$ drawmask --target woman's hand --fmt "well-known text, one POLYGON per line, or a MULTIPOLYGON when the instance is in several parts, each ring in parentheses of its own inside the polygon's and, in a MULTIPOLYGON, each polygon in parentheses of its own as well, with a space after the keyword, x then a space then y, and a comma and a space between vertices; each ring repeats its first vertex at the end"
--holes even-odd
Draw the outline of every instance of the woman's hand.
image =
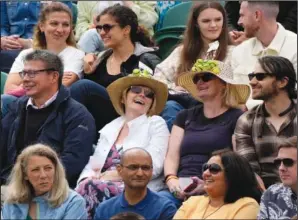
POLYGON ((102 173, 97 177, 93 177, 93 179, 99 179, 103 181, 121 181, 122 179, 119 175, 117 171, 116 170, 114 171, 106 171, 102 173))
POLYGON ((122 1, 124 6, 126 6, 130 8, 132 7, 133 4, 134 6, 134 2, 132 1, 122 1))
POLYGON ((192 191, 187 193, 185 191, 184 194, 188 197, 196 195, 199 195, 203 193, 204 191, 204 181, 201 179, 195 176, 190 178, 192 179, 192 180, 197 183, 197 187, 193 190, 192 191))
POLYGON ((171 179, 166 183, 169 189, 169 190, 174 196, 175 197, 179 199, 184 200, 185 196, 184 192, 181 189, 179 183, 179 179, 171 179))
POLYGON ((21 44, 19 42, 17 38, 10 36, 6 37, 5 35, 5 37, 1 37, 1 49, 6 50, 10 50, 21 49, 23 48, 21 44))
POLYGON ((78 75, 74 73, 70 72, 65 72, 63 73, 62 84, 67 87, 68 87, 78 80, 79 80, 78 75))
POLYGON ((95 54, 91 53, 86 55, 85 56, 83 60, 84 62, 84 72, 86 73, 90 73, 92 69, 92 66, 95 61, 97 58, 95 54))

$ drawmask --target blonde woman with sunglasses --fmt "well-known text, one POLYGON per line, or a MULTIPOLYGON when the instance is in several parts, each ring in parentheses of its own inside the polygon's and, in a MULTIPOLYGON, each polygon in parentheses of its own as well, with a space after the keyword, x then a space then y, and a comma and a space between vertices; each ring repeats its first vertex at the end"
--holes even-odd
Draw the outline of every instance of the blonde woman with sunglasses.
POLYGON ((150 153, 153 160, 153 175, 148 187, 154 191, 160 191, 163 187, 163 178, 161 174, 163 169, 163 163, 167 149, 169 134, 165 121, 158 115, 162 110, 167 99, 167 89, 166 85, 156 80, 152 79, 151 75, 146 71, 134 70, 134 73, 113 82, 107 89, 109 96, 114 107, 117 112, 121 116, 112 121, 99 131, 100 136, 93 155, 80 176, 76 190, 86 199, 87 207, 89 218, 93 217, 96 206, 101 202, 119 194, 123 191, 124 185, 122 179, 117 173, 116 168, 120 161, 120 154, 126 150, 135 147, 143 148, 150 153))

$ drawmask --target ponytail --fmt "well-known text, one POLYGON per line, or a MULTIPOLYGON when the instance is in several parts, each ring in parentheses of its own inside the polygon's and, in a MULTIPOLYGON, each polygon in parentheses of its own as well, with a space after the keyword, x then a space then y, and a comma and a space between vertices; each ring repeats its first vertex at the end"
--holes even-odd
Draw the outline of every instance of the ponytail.
POLYGON ((144 27, 139 25, 137 29, 137 31, 135 37, 137 39, 131 39, 133 43, 138 42, 144 46, 149 47, 155 46, 154 45, 154 43, 151 36, 150 35, 148 29, 147 29, 144 27))

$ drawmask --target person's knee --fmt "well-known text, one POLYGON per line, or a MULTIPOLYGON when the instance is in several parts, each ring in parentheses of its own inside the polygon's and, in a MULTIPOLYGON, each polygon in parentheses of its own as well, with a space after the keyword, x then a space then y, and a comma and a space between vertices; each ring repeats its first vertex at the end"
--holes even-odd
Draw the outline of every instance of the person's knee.
POLYGON ((170 110, 174 110, 181 111, 179 110, 184 109, 182 108, 184 107, 177 102, 172 100, 168 100, 170 101, 167 101, 165 108, 165 109, 170 110))

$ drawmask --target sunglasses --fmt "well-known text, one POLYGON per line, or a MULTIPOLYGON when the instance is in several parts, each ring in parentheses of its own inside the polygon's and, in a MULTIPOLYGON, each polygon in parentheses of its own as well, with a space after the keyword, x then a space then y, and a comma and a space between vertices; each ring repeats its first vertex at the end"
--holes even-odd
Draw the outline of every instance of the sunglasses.
POLYGON ((268 76, 274 76, 273 74, 267 73, 252 73, 248 74, 249 81, 251 81, 255 76, 257 80, 260 81, 261 81, 268 76))
POLYGON ((209 172, 212 174, 216 174, 222 171, 223 170, 220 165, 219 165, 215 163, 207 164, 206 162, 204 165, 203 163, 202 169, 202 173, 209 169, 209 172))
POLYGON ((215 78, 216 76, 210 73, 204 73, 206 74, 201 75, 203 74, 198 74, 193 77, 193 83, 196 84, 197 84, 199 80, 202 80, 203 82, 207 82, 215 78))
POLYGON ((108 33, 106 32, 108 32, 114 27, 118 25, 114 24, 114 25, 109 24, 105 24, 103 25, 97 25, 96 28, 98 31, 99 33, 103 28, 104 32, 108 33))
POLYGON ((276 159, 274 160, 274 164, 276 167, 280 167, 280 166, 282 162, 284 166, 287 167, 292 167, 296 161, 292 160, 294 159, 288 158, 284 158, 282 159, 276 159))
POLYGON ((151 89, 142 87, 143 86, 131 86, 130 89, 130 91, 136 94, 141 94, 143 91, 143 93, 145 96, 146 97, 152 99, 153 99, 155 94, 151 89))
POLYGON ((142 171, 150 171, 153 167, 149 165, 142 165, 132 164, 127 166, 121 165, 121 166, 126 168, 132 171, 137 171, 141 168, 142 171))

